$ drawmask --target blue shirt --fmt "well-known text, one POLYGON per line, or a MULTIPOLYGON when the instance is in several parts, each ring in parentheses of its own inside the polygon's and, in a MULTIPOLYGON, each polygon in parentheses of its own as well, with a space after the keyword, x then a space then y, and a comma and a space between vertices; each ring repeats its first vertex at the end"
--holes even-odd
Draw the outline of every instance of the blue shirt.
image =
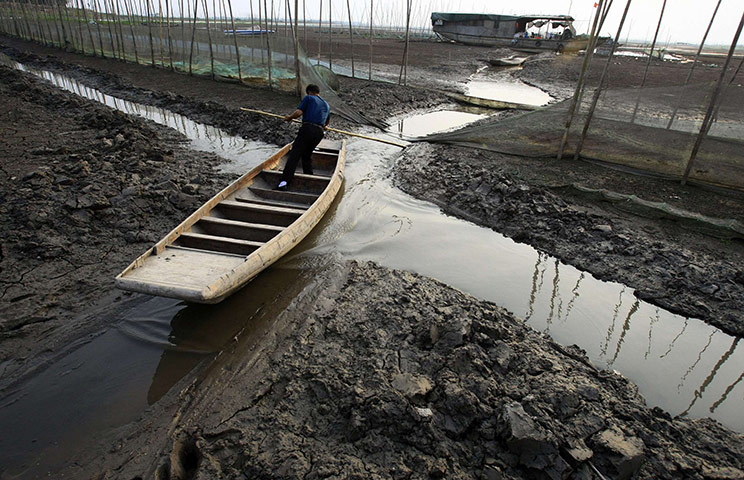
POLYGON ((327 102, 319 96, 315 95, 306 95, 297 108, 303 112, 302 121, 321 125, 325 125, 327 119, 330 111, 330 108, 327 102))

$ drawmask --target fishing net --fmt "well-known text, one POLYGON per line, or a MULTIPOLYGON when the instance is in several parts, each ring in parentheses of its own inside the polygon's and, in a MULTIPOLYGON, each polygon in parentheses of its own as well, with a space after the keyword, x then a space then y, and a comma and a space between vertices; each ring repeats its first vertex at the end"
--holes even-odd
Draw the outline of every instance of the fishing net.
MULTIPOLYGON (((645 172, 669 178, 681 178, 691 157, 691 153, 710 103, 716 83, 703 83, 640 89, 636 88, 605 90, 601 93, 580 153, 581 157, 614 165, 618 168, 645 172)), ((507 118, 493 117, 459 130, 424 137, 425 141, 455 144, 523 156, 543 157, 548 161, 556 161, 564 134, 571 101, 567 100, 537 110, 507 118)), ((734 82, 723 89, 715 113, 713 123, 694 160, 689 178, 699 182, 744 190, 744 110, 740 107, 744 98, 744 88, 734 82)), ((579 143, 584 125, 591 107, 594 92, 588 88, 577 107, 563 155, 572 157, 579 143)))
POLYGON ((153 3, 130 0, 72 0, 66 3, 30 2, 0 2, 0 32, 46 44, 94 55, 157 66, 191 74, 270 87, 279 91, 292 92, 297 91, 297 73, 299 69, 301 93, 310 82, 319 85, 323 96, 331 106, 334 113, 354 122, 385 128, 381 123, 372 121, 343 102, 329 84, 335 81, 326 71, 317 72, 300 46, 297 54, 292 25, 287 21, 233 21, 225 2, 216 0, 191 3, 182 1, 153 3))

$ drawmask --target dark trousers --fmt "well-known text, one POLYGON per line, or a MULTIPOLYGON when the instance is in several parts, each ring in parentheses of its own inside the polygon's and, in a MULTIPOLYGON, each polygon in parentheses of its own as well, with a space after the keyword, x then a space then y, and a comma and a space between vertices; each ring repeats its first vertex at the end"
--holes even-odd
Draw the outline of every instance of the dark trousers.
POLYGON ((285 181, 289 183, 293 177, 299 161, 302 158, 303 173, 308 174, 313 174, 311 156, 313 151, 323 138, 324 134, 324 129, 318 125, 310 124, 303 124, 300 128, 297 136, 294 141, 281 177, 281 181, 285 181))

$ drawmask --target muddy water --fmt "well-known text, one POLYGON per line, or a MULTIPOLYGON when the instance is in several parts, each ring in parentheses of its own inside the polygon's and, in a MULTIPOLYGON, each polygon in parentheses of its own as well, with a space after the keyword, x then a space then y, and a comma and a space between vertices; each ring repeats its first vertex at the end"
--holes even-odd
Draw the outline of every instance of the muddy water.
MULTIPOLYGON (((744 432, 744 419, 741 415, 743 348, 734 338, 695 319, 685 319, 635 299, 633 290, 618 284, 603 282, 490 230, 441 214, 437 207, 404 194, 391 183, 390 169, 400 154, 399 148, 353 139, 348 144, 345 191, 318 228, 296 249, 228 300, 216 306, 186 306, 178 301, 140 296, 134 308, 126 308, 110 322, 113 327, 0 400, 0 464, 23 479, 45 472, 64 462, 71 451, 97 441, 110 430, 128 422, 180 382, 193 368, 238 340, 257 339, 270 328, 272 321, 312 279, 312 267, 344 258, 372 260, 386 266, 418 272, 505 307, 563 344, 578 344, 596 365, 617 370, 635 382, 650 405, 658 405, 673 414, 715 418, 730 427, 744 432)), ((201 138, 226 159, 244 146, 224 141, 225 135, 205 136, 201 138)), ((252 154, 238 155, 227 165, 237 172, 256 164, 252 154)), ((181 132, 195 136, 203 126, 196 125, 181 132)), ((431 130, 447 128, 428 122, 431 130)), ((125 105, 118 99, 114 106, 125 105)))
POLYGON ((466 111, 454 109, 449 109, 408 116, 395 119, 387 120, 391 126, 389 131, 397 134, 405 138, 420 137, 434 133, 438 133, 455 129, 489 116, 485 113, 472 113, 472 111, 466 111))
POLYGON ((498 69, 494 70, 485 68, 472 75, 465 86, 465 94, 472 97, 482 98, 506 102, 518 103, 539 106, 547 104, 552 98, 549 94, 540 89, 511 78, 508 74, 511 69, 498 69))

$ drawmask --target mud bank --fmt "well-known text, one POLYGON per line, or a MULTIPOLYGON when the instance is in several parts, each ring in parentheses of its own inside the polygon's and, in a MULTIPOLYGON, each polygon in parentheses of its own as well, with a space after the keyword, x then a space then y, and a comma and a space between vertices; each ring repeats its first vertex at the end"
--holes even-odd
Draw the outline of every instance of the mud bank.
POLYGON ((660 411, 647 409, 631 383, 614 373, 594 370, 579 349, 561 347, 495 305, 480 301, 435 281, 414 274, 353 262, 316 273, 316 279, 276 321, 257 349, 247 355, 239 339, 231 353, 214 365, 206 379, 171 395, 109 445, 101 445, 107 453, 76 459, 79 466, 66 473, 78 478, 449 478, 470 479, 529 478, 596 478, 595 468, 608 478, 737 478, 743 475, 744 439, 707 420, 672 419, 660 411))
MULTIPOLYGON (((694 198, 707 197, 708 205, 718 203, 720 215, 739 214, 732 210, 742 202, 737 194, 723 195, 716 199, 716 194, 649 178, 626 179, 629 175, 573 161, 525 160, 498 154, 454 147, 421 144, 409 149, 395 167, 398 183, 405 191, 438 204, 444 211, 492 228, 518 241, 527 243, 601 279, 617 281, 635 288, 639 298, 685 316, 697 317, 737 336, 744 334, 744 323, 740 315, 744 308, 744 245, 741 239, 721 239, 691 230, 681 222, 672 219, 640 217, 615 208, 611 202, 593 201, 570 188, 574 183, 640 195, 656 188, 655 196, 687 194, 694 198), (646 185, 636 189, 640 180, 646 185), (536 171, 524 173, 528 167, 536 171)), ((707 202, 701 201, 697 210, 704 209, 707 202)))
POLYGON ((0 255, 0 352, 4 387, 22 371, 25 361, 42 355, 56 355, 69 344, 100 327, 93 319, 74 321, 75 316, 97 303, 111 304, 116 294, 112 289, 112 278, 129 262, 173 227, 173 218, 183 218, 216 192, 226 180, 213 168, 222 161, 216 157, 189 150, 181 146, 185 139, 172 130, 118 112, 59 90, 34 77, 0 66, 0 94, 3 99, 0 151, 0 214, 3 240, 0 255))

